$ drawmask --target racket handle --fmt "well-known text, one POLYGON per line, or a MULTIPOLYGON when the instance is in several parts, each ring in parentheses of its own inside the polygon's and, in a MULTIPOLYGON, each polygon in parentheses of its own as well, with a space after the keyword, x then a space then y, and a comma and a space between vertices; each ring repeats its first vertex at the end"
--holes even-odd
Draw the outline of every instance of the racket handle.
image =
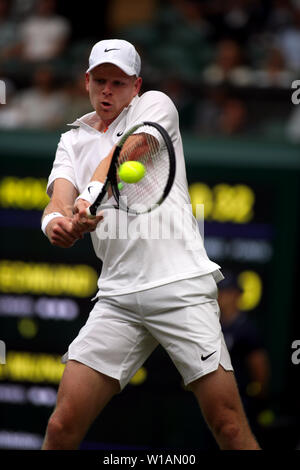
POLYGON ((90 219, 94 219, 95 217, 95 215, 92 215, 90 211, 90 207, 89 206, 86 210, 86 216, 90 219))

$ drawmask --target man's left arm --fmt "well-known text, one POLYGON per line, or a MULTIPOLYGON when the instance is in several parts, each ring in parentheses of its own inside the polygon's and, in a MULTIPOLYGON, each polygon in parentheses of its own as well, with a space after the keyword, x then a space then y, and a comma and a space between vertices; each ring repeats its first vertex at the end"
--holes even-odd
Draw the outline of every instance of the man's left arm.
MULTIPOLYGON (((83 192, 78 197, 75 202, 74 207, 75 218, 74 219, 75 223, 78 224, 85 222, 87 218, 86 213, 86 209, 95 201, 95 196, 99 194, 101 190, 101 186, 105 183, 112 159, 116 146, 114 146, 107 156, 99 163, 90 181, 83 192)), ((140 156, 145 154, 148 148, 148 143, 144 133, 136 134, 128 137, 122 149, 122 152, 127 152, 132 155, 134 160, 139 160, 140 156)))

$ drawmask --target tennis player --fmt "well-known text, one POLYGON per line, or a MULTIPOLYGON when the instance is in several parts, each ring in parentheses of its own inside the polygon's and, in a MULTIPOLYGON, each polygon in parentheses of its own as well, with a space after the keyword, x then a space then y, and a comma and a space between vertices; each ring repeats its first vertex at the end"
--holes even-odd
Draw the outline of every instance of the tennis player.
POLYGON ((182 376, 184 383, 193 391, 208 425, 221 449, 260 449, 250 429, 241 403, 229 356, 220 326, 217 298, 217 282, 223 278, 218 265, 208 259, 196 223, 189 224, 193 236, 171 237, 166 239, 106 237, 101 230, 107 217, 112 217, 114 210, 109 210, 93 219, 86 218, 85 210, 94 200, 105 178, 113 148, 125 131, 135 124, 144 121, 155 121, 165 128, 172 140, 176 153, 176 178, 169 196, 159 209, 148 215, 155 218, 169 210, 176 212, 179 207, 189 202, 184 159, 177 110, 169 97, 159 91, 150 91, 139 96, 142 82, 140 75, 141 60, 133 45, 123 40, 100 40, 92 49, 86 74, 86 86, 94 111, 76 120, 72 129, 62 135, 48 183, 48 194, 52 197, 42 219, 42 229, 54 246, 70 247, 87 232, 91 232, 95 253, 102 261, 102 269, 98 284, 97 301, 86 322, 62 359, 66 365, 59 389, 56 407, 48 423, 43 449, 77 449, 91 424, 113 396, 122 390, 159 343, 164 347, 182 376), (188 242, 193 239, 192 249, 188 242))

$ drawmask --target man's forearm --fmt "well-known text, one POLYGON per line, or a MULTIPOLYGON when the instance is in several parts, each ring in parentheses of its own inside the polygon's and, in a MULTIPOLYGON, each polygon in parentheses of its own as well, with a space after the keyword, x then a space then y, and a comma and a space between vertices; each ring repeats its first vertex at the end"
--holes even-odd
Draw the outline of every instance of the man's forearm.
POLYGON ((50 201, 46 207, 43 213, 43 218, 47 215, 54 212, 58 212, 67 217, 73 217, 73 208, 74 202, 78 194, 77 189, 67 179, 59 178, 54 181, 53 188, 53 193, 50 201))
POLYGON ((51 200, 48 204, 44 210, 42 217, 42 219, 47 215, 54 212, 58 212, 67 217, 72 217, 73 215, 73 205, 67 205, 65 204, 61 201, 57 200, 51 200))
MULTIPOLYGON (((153 136, 148 136, 144 133, 140 133, 142 134, 133 135, 128 138, 124 144, 122 148, 121 155, 128 154, 132 160, 139 160, 141 157, 146 155, 149 150, 149 144, 148 139, 151 138, 151 144, 152 148, 156 146, 159 147, 159 144, 153 136)), ((110 165, 116 146, 114 146, 108 155, 100 162, 95 171, 90 181, 98 181, 104 183, 109 170, 110 165)))

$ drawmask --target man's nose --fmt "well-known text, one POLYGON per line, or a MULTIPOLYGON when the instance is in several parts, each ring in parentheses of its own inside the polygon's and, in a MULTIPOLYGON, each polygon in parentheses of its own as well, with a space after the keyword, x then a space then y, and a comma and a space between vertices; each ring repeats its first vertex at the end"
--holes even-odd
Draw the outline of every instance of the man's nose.
POLYGON ((109 83, 106 83, 104 86, 103 91, 102 89, 103 94, 107 95, 111 93, 111 87, 109 83))

